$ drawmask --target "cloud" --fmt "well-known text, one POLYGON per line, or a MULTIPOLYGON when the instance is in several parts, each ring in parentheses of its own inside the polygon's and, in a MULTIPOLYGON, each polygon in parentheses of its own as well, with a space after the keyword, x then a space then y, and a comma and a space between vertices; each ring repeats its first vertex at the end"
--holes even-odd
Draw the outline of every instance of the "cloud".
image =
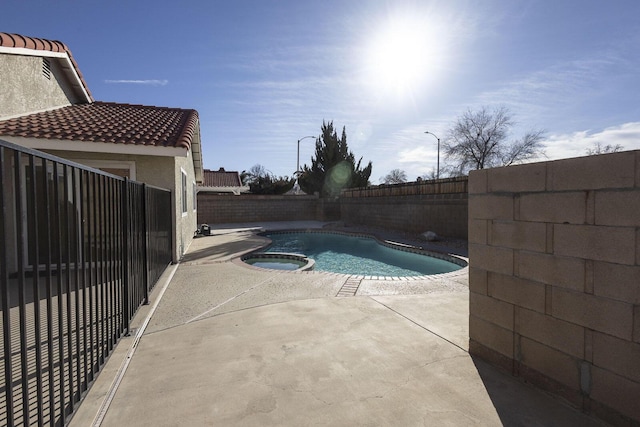
POLYGON ((423 160, 433 156, 433 150, 429 149, 426 147, 416 147, 414 148, 406 149, 399 152, 397 161, 400 163, 420 163, 418 164, 427 163, 423 160))
POLYGON ((544 142, 546 147, 546 153, 549 159, 557 159, 582 156, 586 155, 587 149, 592 148, 597 143, 614 146, 621 145, 625 151, 640 149, 640 122, 630 122, 619 125, 606 128, 598 132, 593 132, 589 130, 578 131, 567 134, 552 135, 544 142))
POLYGON ((161 80, 157 79, 137 80, 132 80, 121 79, 119 80, 105 80, 105 83, 112 84, 137 84, 146 85, 159 86, 163 86, 168 85, 169 81, 165 79, 161 80))

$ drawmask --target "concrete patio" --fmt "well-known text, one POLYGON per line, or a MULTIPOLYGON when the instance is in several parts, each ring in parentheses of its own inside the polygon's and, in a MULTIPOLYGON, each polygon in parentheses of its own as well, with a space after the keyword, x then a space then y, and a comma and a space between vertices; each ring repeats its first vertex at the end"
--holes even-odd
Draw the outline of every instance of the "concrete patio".
POLYGON ((151 304, 142 307, 134 320, 134 333, 121 341, 69 425, 73 426, 284 425, 541 425, 602 425, 559 401, 468 355, 468 279, 466 271, 422 280, 363 280, 355 297, 335 297, 348 276, 318 272, 300 273, 259 270, 230 260, 265 243, 251 231, 257 227, 296 228, 321 227, 322 223, 249 224, 215 228, 213 236, 195 239, 180 265, 169 267, 153 291, 151 304))

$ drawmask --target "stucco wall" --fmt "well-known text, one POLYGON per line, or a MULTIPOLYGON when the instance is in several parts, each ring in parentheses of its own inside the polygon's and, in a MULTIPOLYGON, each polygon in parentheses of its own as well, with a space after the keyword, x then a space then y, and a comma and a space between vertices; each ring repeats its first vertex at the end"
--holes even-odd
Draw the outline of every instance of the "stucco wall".
POLYGON ((68 83, 59 69, 53 57, 50 61, 52 74, 50 80, 43 75, 43 61, 42 57, 0 54, 0 117, 12 116, 57 107, 68 105, 78 100, 72 98, 68 83))
POLYGON ((176 255, 182 257, 192 242, 194 234, 197 229, 197 201, 194 205, 195 195, 195 175, 191 151, 189 151, 187 157, 175 157, 175 186, 173 194, 175 195, 175 201, 174 205, 176 210, 175 214, 177 231, 176 248, 176 255), (182 181, 181 176, 183 169, 187 174, 187 191, 186 196, 187 208, 187 212, 183 214, 182 209, 182 181))
POLYGON ((179 260, 187 249, 193 238, 193 234, 197 227, 197 214, 194 210, 192 183, 195 179, 195 175, 191 153, 186 157, 129 155, 116 153, 95 153, 52 150, 45 150, 51 154, 84 164, 86 160, 117 161, 135 162, 136 181, 161 188, 171 190, 174 208, 172 212, 158 212, 157 215, 171 215, 176 225, 174 237, 174 261, 179 260), (187 215, 182 216, 181 187, 181 168, 187 172, 188 193, 187 204, 187 215))
POLYGON ((470 353, 499 365, 545 389, 561 396, 576 406, 616 424, 629 425, 632 420, 640 421, 640 250, 640 151, 627 152, 471 172, 469 184, 470 334, 470 353))
MULTIPOLYGON (((139 182, 144 182, 150 185, 166 189, 172 190, 174 186, 174 161, 172 157, 164 156, 152 156, 134 155, 115 153, 95 153, 74 151, 52 150, 40 150, 79 163, 95 167, 95 161, 101 162, 106 161, 115 164, 122 162, 125 167, 128 162, 133 162, 135 166, 135 177, 131 178, 139 182)), ((114 152, 119 147, 114 145, 114 152)))

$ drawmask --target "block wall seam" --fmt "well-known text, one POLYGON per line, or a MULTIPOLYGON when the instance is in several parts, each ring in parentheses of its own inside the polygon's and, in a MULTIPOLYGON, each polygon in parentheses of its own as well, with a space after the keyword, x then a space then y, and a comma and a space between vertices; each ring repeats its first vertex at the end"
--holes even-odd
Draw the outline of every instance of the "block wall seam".
POLYGON ((545 284, 545 315, 547 315, 551 317, 553 317, 552 295, 552 289, 553 289, 552 285, 545 284))
POLYGON ((596 192, 592 190, 586 192, 585 209, 585 223, 589 225, 595 225, 595 197, 596 192))
POLYGON ((640 343, 640 305, 634 305, 633 308, 633 322, 632 341, 637 342, 635 343, 640 343))
POLYGON ((594 295, 594 261, 588 258, 585 262, 585 273, 584 292, 587 294, 594 295))
POLYGON ((580 367, 582 359, 557 348, 528 337, 523 336, 522 341, 522 359, 518 361, 522 364, 533 368, 549 377, 563 378, 559 381, 574 390, 580 390, 580 367))
POLYGON ((584 330, 584 360, 588 362, 593 363, 593 330, 585 327, 584 330))
POLYGON ((587 294, 583 292, 562 288, 552 287, 552 317, 592 329, 599 332, 630 341, 633 339, 633 305, 610 298, 587 294))
POLYGON ((512 274, 506 274, 498 272, 490 271, 488 273, 487 286, 489 295, 496 299, 542 313, 545 313, 546 299, 546 284, 517 277, 512 274))
POLYGON ((630 235, 630 231, 636 228, 620 226, 607 226, 568 224, 554 224, 554 242, 553 253, 558 255, 631 265, 635 264, 634 254, 637 250, 632 246, 636 245, 637 236, 630 235))
POLYGON ((548 254, 552 254, 553 253, 554 241, 554 228, 553 224, 549 223, 546 223, 546 251, 544 251, 548 254))
POLYGON ((520 250, 518 258, 518 277, 532 281, 548 285, 557 286, 564 288, 584 290, 584 260, 576 258, 555 256, 551 254, 520 250))
POLYGON ((513 346, 514 335, 513 331, 483 318, 470 315, 469 330, 469 336, 471 340, 475 340, 482 343, 486 346, 508 358, 513 359, 513 346))
POLYGON ((637 227, 636 230, 636 265, 640 266, 640 227, 637 227))

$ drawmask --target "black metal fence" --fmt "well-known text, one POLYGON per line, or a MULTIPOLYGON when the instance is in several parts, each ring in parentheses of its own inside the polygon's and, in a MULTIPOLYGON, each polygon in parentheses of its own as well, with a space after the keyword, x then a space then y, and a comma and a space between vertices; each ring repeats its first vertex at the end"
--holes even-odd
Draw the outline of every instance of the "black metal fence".
POLYGON ((129 323, 138 307, 148 301, 148 293, 172 259, 171 192, 130 181, 39 152, 0 141, 0 322, 0 340, 2 347, 0 370, 4 383, 0 385, 0 425, 64 425, 77 406, 119 339, 129 331, 129 323))

